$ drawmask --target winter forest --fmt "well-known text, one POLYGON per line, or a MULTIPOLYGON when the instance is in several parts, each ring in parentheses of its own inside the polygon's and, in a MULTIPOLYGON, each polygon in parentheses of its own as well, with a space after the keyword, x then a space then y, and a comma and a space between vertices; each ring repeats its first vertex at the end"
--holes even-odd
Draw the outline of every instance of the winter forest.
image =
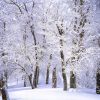
POLYGON ((83 100, 99 100, 100 96, 100 80, 100 0, 0 0, 0 91, 1 91, 0 95, 2 98, 0 100, 55 100, 78 100, 82 99, 83 94, 85 93, 87 97, 83 100), (44 89, 46 93, 42 95, 44 89), (47 95, 48 99, 43 98, 47 95), (76 95, 81 96, 79 99, 76 95), (60 91, 62 94, 59 95, 60 91), (36 97, 40 96, 40 98, 36 97), (52 98, 50 99, 50 95, 52 98), (56 97, 59 96, 59 98, 56 97))

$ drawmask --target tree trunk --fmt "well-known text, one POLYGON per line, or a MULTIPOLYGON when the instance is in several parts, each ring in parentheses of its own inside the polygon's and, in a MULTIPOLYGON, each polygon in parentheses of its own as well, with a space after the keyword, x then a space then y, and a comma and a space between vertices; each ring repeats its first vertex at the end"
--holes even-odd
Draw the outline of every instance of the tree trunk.
POLYGON ((6 91, 3 87, 1 90, 2 98, 2 100, 7 100, 7 96, 6 91))
POLYGON ((63 25, 62 23, 60 28, 58 25, 56 25, 60 36, 61 36, 60 43, 60 53, 61 61, 62 71, 63 85, 64 85, 63 90, 67 90, 67 83, 66 70, 65 72, 66 68, 64 62, 65 62, 64 58, 63 47, 63 40, 62 36, 64 36, 63 25))
POLYGON ((46 84, 49 84, 49 71, 50 73, 49 69, 51 65, 52 55, 51 53, 50 55, 50 59, 49 57, 50 61, 49 63, 48 63, 46 75, 46 84))
POLYGON ((30 84, 32 89, 34 89, 34 86, 32 82, 32 74, 28 76, 30 84))
POLYGON ((47 67, 46 78, 46 84, 49 84, 49 66, 47 67))
POLYGON ((70 71, 70 88, 76 88, 76 78, 74 73, 72 72, 74 71, 70 71))
MULTIPOLYGON (((36 67, 34 75, 33 84, 36 89, 38 83, 39 77, 39 68, 37 58, 38 60, 37 47, 35 47, 35 55, 36 65, 35 63, 36 67)), ((34 45, 37 46, 37 41, 36 36, 34 32, 34 25, 31 25, 30 27, 31 31, 34 41, 34 45)))
POLYGON ((96 93, 99 94, 100 94, 100 69, 97 69, 96 78, 96 93))
POLYGON ((56 66, 53 70, 52 77, 52 88, 56 88, 57 86, 57 81, 56 70, 56 66))
POLYGON ((37 65, 35 71, 34 75, 33 84, 36 89, 37 87, 37 86, 39 78, 39 67, 37 65))
POLYGON ((61 57, 62 68, 62 72, 63 82, 63 86, 64 84, 63 90, 67 90, 67 80, 65 68, 64 61, 64 56, 63 51, 60 51, 61 57))
POLYGON ((5 84, 6 83, 2 80, 0 80, 0 88, 4 88, 3 87, 5 84))
POLYGON ((24 79, 24 87, 26 87, 26 79, 24 79))

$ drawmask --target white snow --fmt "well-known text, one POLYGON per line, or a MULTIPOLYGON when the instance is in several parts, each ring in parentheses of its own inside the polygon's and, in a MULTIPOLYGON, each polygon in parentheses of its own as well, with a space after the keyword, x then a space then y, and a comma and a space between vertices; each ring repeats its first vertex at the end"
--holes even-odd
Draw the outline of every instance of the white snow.
POLYGON ((0 100, 2 100, 2 97, 0 95, 0 100))
POLYGON ((9 94, 10 100, 100 100, 100 95, 95 93, 95 90, 89 89, 76 89, 78 90, 74 89, 71 89, 67 91, 63 91, 63 89, 61 88, 51 89, 53 88, 39 88, 31 90, 30 88, 14 88, 16 89, 11 89, 7 90, 9 91, 9 94))

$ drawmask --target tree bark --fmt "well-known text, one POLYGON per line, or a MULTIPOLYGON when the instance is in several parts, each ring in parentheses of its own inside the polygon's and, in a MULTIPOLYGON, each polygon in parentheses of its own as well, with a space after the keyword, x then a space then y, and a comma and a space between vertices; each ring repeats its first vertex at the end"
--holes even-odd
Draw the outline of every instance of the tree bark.
POLYGON ((61 36, 60 43, 60 53, 61 61, 62 71, 63 85, 64 85, 63 90, 67 90, 67 83, 66 70, 65 72, 66 68, 64 62, 65 62, 64 58, 63 47, 63 40, 62 36, 64 36, 64 32, 62 28, 63 28, 63 24, 62 23, 60 28, 57 24, 57 28, 60 36, 61 36))
POLYGON ((50 73, 49 69, 51 65, 50 63, 52 59, 52 55, 51 53, 49 60, 50 58, 50 61, 47 67, 46 78, 46 84, 49 84, 49 71, 50 73))
POLYGON ((52 77, 52 88, 56 88, 57 86, 57 81, 56 70, 56 66, 53 70, 52 77))
POLYGON ((46 78, 46 84, 49 84, 49 66, 47 67, 46 78))
POLYGON ((70 71, 70 88, 76 88, 76 78, 74 73, 72 72, 74 71, 70 71))
POLYGON ((37 87, 37 86, 39 78, 39 67, 37 65, 35 71, 34 75, 33 84, 36 89, 37 87))
POLYGON ((32 74, 28 76, 30 84, 32 89, 34 89, 34 86, 32 82, 32 74))
MULTIPOLYGON (((36 89, 38 83, 39 77, 39 68, 37 58, 38 60, 37 47, 36 47, 35 47, 35 55, 36 65, 35 63, 36 67, 34 75, 33 84, 36 89)), ((36 46, 37 45, 36 34, 35 36, 34 29, 34 25, 31 25, 30 27, 31 31, 34 41, 34 45, 36 46)))
POLYGON ((99 94, 100 94, 100 69, 97 69, 96 78, 96 93, 99 94))
POLYGON ((24 78, 24 87, 28 86, 26 84, 26 78, 24 78))
POLYGON ((67 90, 67 80, 65 68, 64 61, 64 56, 63 51, 60 51, 61 58, 62 60, 61 59, 62 67, 62 72, 63 82, 63 86, 64 84, 63 90, 67 90))
POLYGON ((7 96, 5 88, 2 88, 1 91, 2 96, 2 100, 7 100, 7 96))

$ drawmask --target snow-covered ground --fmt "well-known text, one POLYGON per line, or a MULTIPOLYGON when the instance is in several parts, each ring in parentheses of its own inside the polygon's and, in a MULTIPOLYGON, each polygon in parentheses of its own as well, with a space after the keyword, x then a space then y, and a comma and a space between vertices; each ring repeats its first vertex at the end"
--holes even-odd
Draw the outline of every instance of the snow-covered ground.
POLYGON ((67 91, 63 91, 63 89, 61 88, 51 89, 53 88, 39 88, 31 90, 30 88, 12 88, 14 89, 10 89, 8 90, 9 94, 10 100, 100 100, 100 95, 95 93, 95 90, 89 89, 80 89, 74 90, 76 89, 71 89, 67 91))
POLYGON ((0 95, 0 100, 2 100, 2 97, 0 95))

